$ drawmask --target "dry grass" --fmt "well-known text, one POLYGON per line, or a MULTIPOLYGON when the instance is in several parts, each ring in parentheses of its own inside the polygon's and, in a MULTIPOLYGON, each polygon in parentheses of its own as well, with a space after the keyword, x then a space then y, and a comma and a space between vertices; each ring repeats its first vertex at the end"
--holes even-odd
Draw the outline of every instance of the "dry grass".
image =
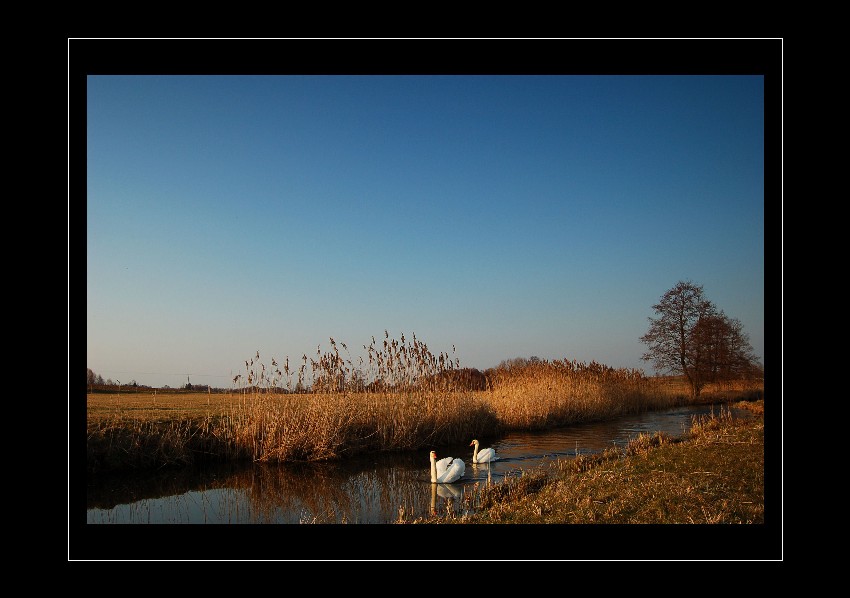
POLYGON ((365 451, 404 450, 443 445, 464 441, 474 430, 492 433, 498 426, 493 414, 473 393, 456 391, 430 392, 287 394, 223 395, 207 403, 207 396, 182 395, 166 399, 159 398, 156 407, 138 398, 92 395, 88 397, 87 462, 89 473, 170 464, 187 464, 204 457, 250 459, 257 462, 309 461, 324 460, 365 451))
MULTIPOLYGON (((610 449, 600 454, 559 461, 548 468, 540 468, 479 490, 477 511, 461 517, 438 514, 414 523, 554 523, 659 524, 680 523, 703 524, 760 524, 765 522, 764 468, 764 420, 761 416, 750 419, 734 419, 728 409, 696 418, 688 434, 681 439, 659 434, 639 436, 624 449, 610 449)), ((763 400, 752 410, 763 415, 763 400)))
MULTIPOLYGON (((331 350, 308 360, 304 354, 300 368, 290 367, 289 359, 262 364, 259 354, 245 362, 246 372, 233 378, 239 387, 229 394, 143 394, 87 395, 87 465, 89 473, 189 463, 205 458, 248 459, 258 462, 314 461, 332 459, 365 451, 411 450, 466 441, 473 437, 494 435, 509 429, 539 429, 616 417, 621 415, 682 404, 690 393, 676 380, 645 377, 637 371, 571 361, 537 362, 524 367, 492 371, 489 391, 467 390, 459 373, 459 361, 445 353, 434 355, 418 338, 395 340, 386 333, 383 342, 363 346, 367 356, 354 365, 345 344, 331 340, 331 350), (311 382, 313 392, 301 392, 311 382)), ((745 390, 721 390, 740 394, 745 390)))
POLYGON ((496 370, 493 377, 493 389, 488 400, 501 424, 507 429, 542 429, 557 426, 617 417, 622 415, 672 406, 680 402, 680 398, 635 370, 611 368, 594 362, 587 364, 573 361, 557 360, 552 362, 541 361, 519 368, 496 370))

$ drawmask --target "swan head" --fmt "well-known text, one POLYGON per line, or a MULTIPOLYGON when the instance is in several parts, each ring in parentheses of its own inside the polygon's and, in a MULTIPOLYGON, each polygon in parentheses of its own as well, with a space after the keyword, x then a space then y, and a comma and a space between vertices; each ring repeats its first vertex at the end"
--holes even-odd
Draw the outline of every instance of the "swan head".
POLYGON ((479 445, 479 441, 477 439, 473 439, 469 446, 471 446, 475 445, 476 447, 479 445))
POLYGON ((431 450, 433 451, 430 451, 430 455, 429 456, 431 461, 435 461, 437 456, 435 451, 431 450))

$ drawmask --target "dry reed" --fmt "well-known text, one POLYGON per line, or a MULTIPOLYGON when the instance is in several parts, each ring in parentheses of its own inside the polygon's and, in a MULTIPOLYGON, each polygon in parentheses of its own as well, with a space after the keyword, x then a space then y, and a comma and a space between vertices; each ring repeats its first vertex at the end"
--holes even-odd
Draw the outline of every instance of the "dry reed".
POLYGON ((259 352, 245 363, 245 373, 234 377, 235 388, 228 394, 137 396, 88 395, 87 465, 89 473, 194 462, 202 458, 247 459, 259 462, 320 461, 368 451, 394 451, 436 447, 497 434, 508 429, 538 429, 603 419, 680 404, 688 397, 687 389, 670 379, 648 378, 638 370, 616 369, 593 362, 586 364, 569 360, 539 361, 516 367, 497 368, 488 372, 488 390, 474 390, 455 356, 442 352, 436 356, 415 335, 392 340, 386 330, 382 341, 363 345, 366 354, 355 363, 345 345, 330 338, 330 350, 323 352, 318 346, 315 360, 303 355, 297 369, 286 357, 281 363, 273 358, 269 367, 261 362, 259 352))

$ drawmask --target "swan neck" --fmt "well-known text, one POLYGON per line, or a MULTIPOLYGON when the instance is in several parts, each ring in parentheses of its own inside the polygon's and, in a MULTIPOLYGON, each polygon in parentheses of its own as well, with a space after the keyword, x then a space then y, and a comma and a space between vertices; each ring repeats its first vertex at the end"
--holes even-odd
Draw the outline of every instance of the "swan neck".
POLYGON ((435 460, 432 458, 430 462, 431 474, 431 483, 437 483, 437 473, 435 460))

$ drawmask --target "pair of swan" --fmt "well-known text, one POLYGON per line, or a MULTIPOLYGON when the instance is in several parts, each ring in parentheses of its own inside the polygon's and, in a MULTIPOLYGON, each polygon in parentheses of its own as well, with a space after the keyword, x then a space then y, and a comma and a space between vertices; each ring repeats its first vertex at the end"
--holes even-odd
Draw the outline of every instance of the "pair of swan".
MULTIPOLYGON (((437 456, 435 451, 430 451, 431 475, 431 483, 451 483, 456 481, 464 475, 465 471, 465 464, 462 459, 458 458, 446 457, 437 461, 437 456)), ((498 458, 493 448, 486 448, 479 451, 479 440, 474 440, 469 444, 474 447, 472 463, 485 463, 497 460, 498 458)))

